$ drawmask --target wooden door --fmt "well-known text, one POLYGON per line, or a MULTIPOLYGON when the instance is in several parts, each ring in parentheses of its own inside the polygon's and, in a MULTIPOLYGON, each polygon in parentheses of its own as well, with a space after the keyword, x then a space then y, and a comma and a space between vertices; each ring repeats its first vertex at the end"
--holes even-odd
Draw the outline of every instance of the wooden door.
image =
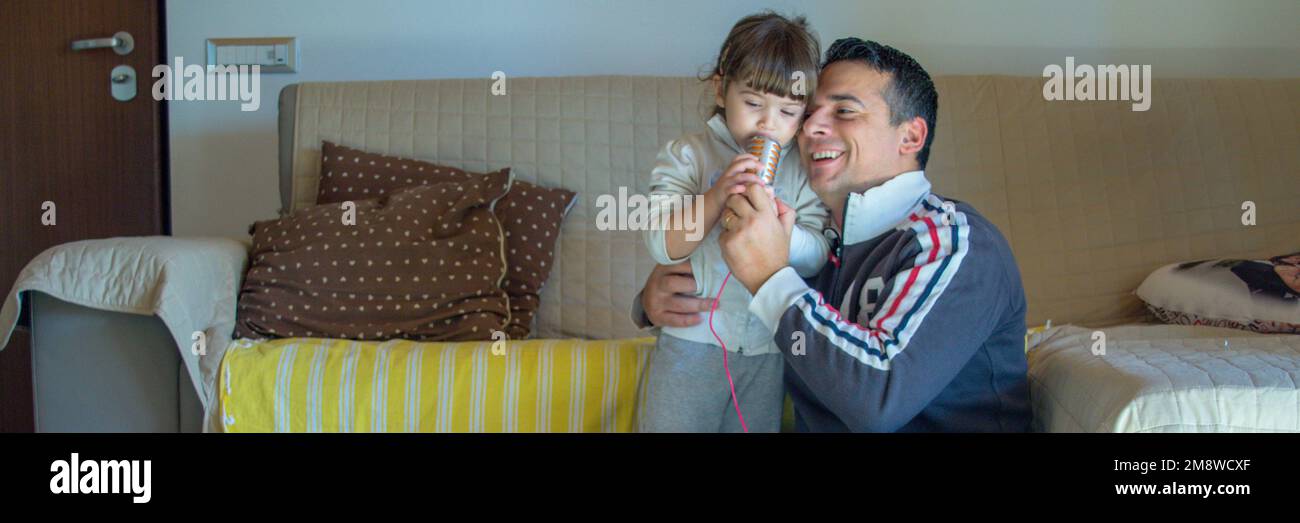
MULTIPOLYGON (((164 103, 152 99, 152 67, 164 62, 162 0, 4 0, 0 4, 0 34, 4 35, 0 60, 0 287, 7 293, 21 269, 34 256, 50 246, 83 239, 168 233, 164 103), (73 41, 106 38, 120 32, 130 33, 134 48, 124 55, 108 47, 73 50, 73 41), (111 95, 114 68, 125 64, 135 69, 129 79, 118 76, 117 83, 135 82, 136 96, 128 101, 119 101, 111 95)), ((0 431, 33 431, 29 335, 22 326, 0 354, 0 431)))

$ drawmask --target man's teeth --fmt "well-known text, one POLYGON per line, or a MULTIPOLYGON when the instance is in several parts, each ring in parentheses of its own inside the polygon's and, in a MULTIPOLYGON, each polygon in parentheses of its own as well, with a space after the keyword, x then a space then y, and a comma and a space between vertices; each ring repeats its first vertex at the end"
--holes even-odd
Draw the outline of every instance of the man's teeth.
POLYGON ((834 159, 839 157, 841 153, 840 151, 822 151, 813 153, 812 158, 815 160, 830 159, 834 159))

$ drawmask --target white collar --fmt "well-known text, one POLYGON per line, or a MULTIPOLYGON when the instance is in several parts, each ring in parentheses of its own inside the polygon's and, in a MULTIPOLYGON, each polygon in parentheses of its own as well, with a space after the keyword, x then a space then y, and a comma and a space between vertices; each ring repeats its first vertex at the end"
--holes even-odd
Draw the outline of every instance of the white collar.
POLYGON ((841 233, 844 245, 849 245, 872 239, 894 228, 900 223, 907 219, 907 215, 925 198, 930 194, 931 185, 922 170, 915 170, 898 175, 883 183, 860 193, 849 193, 844 212, 844 224, 841 233))
POLYGON ((726 121, 721 114, 715 114, 707 121, 707 125, 714 137, 720 140, 726 145, 738 153, 743 152, 740 146, 735 141, 726 125, 726 121))

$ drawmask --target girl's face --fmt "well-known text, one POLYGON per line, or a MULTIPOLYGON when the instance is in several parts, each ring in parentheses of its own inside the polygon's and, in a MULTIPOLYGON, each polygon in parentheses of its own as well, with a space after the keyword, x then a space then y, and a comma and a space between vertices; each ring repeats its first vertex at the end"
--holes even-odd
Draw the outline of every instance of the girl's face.
MULTIPOLYGON (((715 103, 725 110, 726 122, 731 135, 742 148, 747 147, 749 142, 754 136, 761 135, 775 139, 785 147, 789 146, 800 126, 805 106, 804 102, 772 94, 759 92, 750 88, 740 81, 731 81, 726 93, 718 93, 715 97, 715 103)), ((720 92, 722 82, 718 81, 720 92)))

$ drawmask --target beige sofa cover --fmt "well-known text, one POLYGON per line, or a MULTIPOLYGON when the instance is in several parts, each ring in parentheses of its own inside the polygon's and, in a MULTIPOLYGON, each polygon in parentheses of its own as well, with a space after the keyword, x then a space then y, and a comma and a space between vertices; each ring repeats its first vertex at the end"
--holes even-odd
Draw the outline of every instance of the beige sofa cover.
MULTIPOLYGON (((1174 261, 1221 256, 1264 256, 1300 248, 1300 79, 1155 79, 1150 110, 1136 113, 1128 101, 1045 101, 1040 77, 958 76, 936 78, 941 107, 928 173, 939 194, 971 202, 1001 229, 1013 246, 1029 296, 1029 324, 1069 322, 1097 326, 1142 320, 1142 305, 1131 293, 1151 270, 1174 261), (1241 217, 1246 200, 1255 203, 1257 224, 1244 227, 1241 217)), ((702 129, 712 100, 694 77, 601 77, 507 78, 505 95, 492 95, 492 79, 319 83, 298 84, 283 107, 282 199, 289 210, 314 204, 322 139, 388 154, 426 159, 480 171, 510 166, 521 179, 578 190, 580 197, 564 226, 554 271, 543 293, 536 336, 623 337, 636 335, 627 308, 653 265, 636 232, 597 230, 595 201, 599 195, 644 192, 656 153, 666 140, 702 129)))

